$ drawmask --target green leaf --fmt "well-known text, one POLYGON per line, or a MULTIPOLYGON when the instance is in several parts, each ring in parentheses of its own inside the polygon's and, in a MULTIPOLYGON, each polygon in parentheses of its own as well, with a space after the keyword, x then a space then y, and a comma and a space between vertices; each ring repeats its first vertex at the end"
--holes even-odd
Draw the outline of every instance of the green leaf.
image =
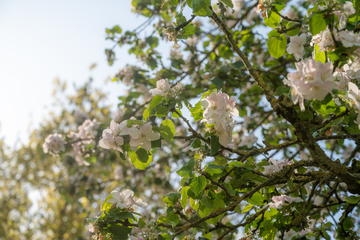
POLYGON ((190 24, 189 24, 183 28, 184 32, 181 34, 186 35, 193 35, 195 32, 195 28, 192 23, 190 24))
POLYGON ((138 225, 139 229, 141 229, 145 227, 146 225, 146 223, 144 219, 147 219, 145 218, 140 218, 138 221, 138 225))
POLYGON ((197 16, 210 16, 212 15, 212 11, 208 8, 212 5, 211 4, 210 0, 192 0, 192 2, 193 14, 197 16))
POLYGON ((191 116, 195 118, 194 119, 195 122, 198 121, 203 118, 203 112, 202 108, 201 101, 200 101, 194 105, 196 106, 190 109, 191 115, 191 116))
POLYGON ((190 204, 191 208, 192 208, 196 211, 197 211, 199 207, 199 203, 196 203, 194 199, 192 198, 190 198, 190 204))
POLYGON ((109 209, 110 209, 113 204, 108 202, 107 201, 107 200, 112 199, 111 193, 104 201, 102 204, 101 208, 101 212, 102 210, 103 212, 109 209))
POLYGON ((169 108, 164 106, 158 106, 156 109, 156 116, 160 118, 165 117, 167 116, 169 112, 169 108))
POLYGON ((196 149, 201 147, 201 140, 197 138, 192 142, 192 145, 191 143, 190 148, 196 149))
POLYGON ((168 221, 171 221, 169 222, 173 225, 177 225, 179 223, 180 219, 179 215, 174 213, 174 211, 170 211, 172 212, 167 212, 166 217, 168 221))
POLYGON ((191 178, 193 175, 194 162, 194 158, 192 158, 176 172, 179 176, 187 178, 191 178))
POLYGON ((134 166, 139 169, 141 170, 145 170, 150 164, 152 160, 152 156, 150 151, 150 155, 148 155, 148 160, 146 162, 142 162, 139 158, 137 154, 137 150, 136 152, 132 152, 132 153, 128 155, 130 155, 130 159, 134 166))
POLYGON ((195 194, 196 195, 197 195, 206 187, 207 181, 205 177, 206 176, 201 176, 197 177, 193 178, 193 179, 190 184, 191 189, 192 189, 195 194))
POLYGON ((326 61, 326 56, 324 51, 319 52, 320 47, 317 45, 315 45, 315 61, 319 61, 323 63, 327 62, 326 61))
POLYGON ((271 4, 276 8, 276 10, 279 12, 286 7, 285 6, 283 3, 278 2, 274 2, 274 3, 271 4))
POLYGON ((243 213, 247 212, 251 210, 253 206, 252 204, 245 206, 243 210, 242 209, 242 213, 243 213))
POLYGON ((181 193, 181 205, 184 210, 186 206, 187 205, 188 197, 188 193, 187 193, 190 188, 189 186, 186 186, 182 188, 181 193))
POLYGON ((87 158, 85 158, 85 161, 91 164, 93 164, 97 162, 97 158, 95 156, 91 156, 87 158))
POLYGON ((322 13, 318 13, 310 17, 309 24, 310 28, 310 32, 311 32, 313 36, 317 34, 326 29, 327 24, 322 13))
POLYGON ((301 111, 298 113, 302 121, 303 120, 308 120, 313 119, 313 114, 311 110, 307 109, 305 111, 301 111))
POLYGON ((118 208, 111 208, 106 212, 104 213, 114 219, 119 220, 136 219, 135 218, 131 212, 126 211, 122 211, 118 208))
POLYGON ((262 195, 258 192, 257 192, 253 194, 251 198, 246 201, 254 205, 262 205, 263 201, 263 199, 262 195))
POLYGON ((152 141, 151 144, 151 148, 161 148, 162 144, 161 143, 161 139, 157 139, 159 140, 152 141))
POLYGON ((265 24, 270 27, 273 28, 275 28, 279 26, 281 18, 280 17, 277 13, 270 11, 270 14, 268 18, 264 19, 265 24))
MULTIPOLYGON (((225 206, 225 204, 223 200, 218 198, 217 198, 215 199, 214 200, 213 206, 212 210, 213 212, 220 208, 224 208, 225 206)), ((210 219, 205 222, 207 222, 211 224, 215 224, 220 221, 225 214, 225 213, 222 214, 214 218, 210 219)))
POLYGON ((147 163, 148 159, 149 158, 148 153, 145 149, 141 148, 139 148, 136 152, 136 153, 138 160, 139 160, 143 163, 147 163))
POLYGON ((216 77, 210 81, 212 82, 212 83, 217 86, 221 88, 222 87, 224 82, 223 81, 221 78, 217 77, 216 77))
POLYGON ((227 6, 231 8, 235 7, 234 6, 231 0, 219 0, 220 2, 227 6))
POLYGON ((149 105, 148 110, 150 115, 153 114, 152 112, 155 108, 156 107, 163 101, 163 99, 161 95, 156 95, 156 97, 155 95, 149 105))
POLYGON ((245 164, 241 162, 234 161, 229 163, 230 168, 237 167, 244 167, 245 164))
POLYGON ((282 35, 278 34, 277 36, 273 33, 272 32, 277 30, 273 30, 273 31, 269 33, 269 37, 267 41, 267 44, 268 50, 272 56, 276 59, 277 59, 284 55, 286 48, 287 44, 287 40, 285 35, 281 34, 282 35), (274 37, 270 37, 271 34, 274 37))
MULTIPOLYGON (((300 31, 300 27, 296 28, 294 30, 288 31, 287 32, 286 34, 289 36, 293 36, 297 35, 300 31)), ((288 29, 294 26, 295 25, 297 25, 297 23, 293 22, 289 22, 286 26, 287 30, 288 29)))
POLYGON ((219 137, 215 136, 211 136, 210 143, 211 152, 210 155, 213 156, 217 155, 218 153, 219 148, 220 150, 221 144, 219 142, 219 137))
POLYGON ((149 110, 150 109, 146 108, 143 113, 143 117, 144 121, 147 121, 150 115, 149 110))
POLYGON ((132 228, 130 228, 123 226, 119 224, 115 224, 117 225, 110 225, 106 230, 110 233, 111 239, 118 240, 127 240, 128 238, 128 236, 131 232, 132 228))
POLYGON ((356 204, 360 201, 360 197, 352 196, 348 196, 350 197, 346 198, 346 201, 350 203, 351 204, 356 204))
POLYGON ((157 47, 158 45, 159 40, 158 39, 157 37, 149 37, 144 40, 153 48, 157 47))
POLYGON ((174 206, 178 201, 181 197, 181 194, 179 193, 171 193, 164 195, 163 201, 168 205, 168 207, 174 206))
POLYGON ((227 168, 225 167, 220 165, 210 164, 209 164, 205 170, 206 172, 212 174, 210 175, 222 173, 222 170, 227 168))
POLYGON ((348 216, 345 220, 343 226, 344 224, 344 230, 346 231, 355 227, 353 222, 351 218, 349 217, 348 216))
POLYGON ((175 126, 173 122, 169 119, 162 121, 161 125, 160 126, 160 133, 162 138, 163 138, 170 143, 171 142, 173 141, 175 134, 175 126))

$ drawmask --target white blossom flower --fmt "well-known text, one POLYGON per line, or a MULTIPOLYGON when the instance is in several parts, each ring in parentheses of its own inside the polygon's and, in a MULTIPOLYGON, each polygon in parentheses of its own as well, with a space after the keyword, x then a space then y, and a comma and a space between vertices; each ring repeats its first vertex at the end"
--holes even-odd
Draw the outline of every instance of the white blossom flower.
POLYGON ((160 133, 152 131, 152 127, 150 123, 145 123, 140 129, 133 127, 129 129, 129 135, 131 136, 130 145, 133 151, 136 151, 138 148, 140 146, 146 150, 149 151, 151 147, 151 141, 154 141, 160 139, 160 133))
POLYGON ((43 147, 44 153, 49 153, 54 156, 58 156, 58 155, 61 151, 65 151, 65 147, 66 141, 62 139, 62 135, 60 134, 54 133, 56 134, 51 134, 46 138, 44 143, 42 147, 43 147))
POLYGON ((230 98, 227 94, 220 92, 218 93, 214 92, 205 98, 201 100, 201 104, 205 109, 203 115, 204 119, 201 121, 209 124, 213 124, 216 131, 216 135, 219 136, 219 141, 221 145, 226 146, 232 141, 232 132, 235 124, 232 117, 239 116, 239 112, 236 108, 236 101, 234 96, 230 98))
POLYGON ((272 164, 268 166, 264 166, 264 171, 262 173, 266 175, 281 171, 285 166, 290 165, 294 163, 291 159, 291 161, 288 161, 288 159, 284 159, 284 161, 278 161, 271 158, 270 157, 269 162, 272 164))
POLYGON ((352 31, 344 30, 346 31, 342 31, 338 33, 337 34, 337 35, 342 43, 343 45, 343 46, 347 47, 360 46, 360 33, 355 34, 353 31, 352 31))
POLYGON ((286 50, 289 54, 294 54, 296 60, 302 59, 305 53, 304 45, 306 42, 306 38, 307 38, 305 33, 303 33, 299 36, 294 36, 290 37, 290 42, 286 50))
POLYGON ((135 202, 133 198, 134 194, 134 192, 128 189, 127 189, 122 192, 120 192, 115 190, 111 192, 111 198, 106 201, 113 204, 115 204, 115 207, 124 208, 128 207, 134 204, 135 204, 135 202))
POLYGON ((343 69, 346 73, 349 78, 356 79, 360 80, 360 57, 355 57, 353 60, 349 60, 349 62, 343 66, 343 69))
POLYGON ((196 44, 198 43, 198 37, 195 35, 191 36, 193 37, 187 38, 186 42, 187 44, 188 45, 192 47, 197 45, 196 44))
POLYGON ((304 99, 311 100, 316 99, 322 101, 328 93, 332 93, 332 89, 336 89, 337 86, 334 80, 335 78, 332 73, 333 66, 331 62, 324 63, 318 62, 313 59, 308 58, 303 61, 295 63, 296 68, 298 72, 289 73, 283 83, 293 88, 292 89, 291 93, 294 104, 298 102, 302 111, 305 110, 303 101, 304 99))
POLYGON ((183 58, 183 54, 178 50, 180 49, 174 49, 176 50, 171 50, 170 53, 170 58, 173 59, 181 59, 183 58))
POLYGON ((351 82, 349 82, 348 85, 349 90, 346 95, 347 98, 351 100, 353 105, 355 105, 358 110, 360 110, 360 92, 358 86, 351 82))
POLYGON ((348 15, 351 15, 356 13, 356 11, 352 3, 353 2, 346 2, 346 3, 342 5, 343 9, 343 12, 348 15))
POLYGON ((292 201, 292 197, 284 195, 279 195, 281 196, 276 196, 272 197, 272 201, 275 203, 269 203, 269 207, 274 208, 280 209, 282 206, 286 204, 286 202, 291 203, 292 201))
POLYGON ((123 151, 120 146, 124 145, 124 139, 119 135, 124 135, 128 134, 128 129, 126 126, 127 121, 126 120, 119 124, 117 124, 113 119, 110 124, 110 129, 105 129, 102 134, 102 138, 99 142, 99 146, 106 149, 114 149, 123 152, 123 151))
POLYGON ((241 138, 241 141, 239 145, 240 147, 245 146, 247 146, 249 148, 253 147, 254 142, 255 144, 258 138, 256 137, 255 137, 254 133, 252 133, 248 136, 243 135, 241 138))
POLYGON ((149 90, 149 93, 151 93, 153 97, 154 96, 159 95, 163 96, 165 94, 170 92, 170 85, 168 79, 160 79, 162 80, 158 80, 156 84, 157 86, 157 88, 149 90))
POLYGON ((114 178, 115 180, 119 180, 123 178, 123 175, 122 166, 118 165, 120 166, 117 166, 114 170, 114 178))
POLYGON ((135 200, 135 204, 140 207, 144 207, 148 206, 148 203, 145 202, 141 199, 140 198, 136 198, 135 200))

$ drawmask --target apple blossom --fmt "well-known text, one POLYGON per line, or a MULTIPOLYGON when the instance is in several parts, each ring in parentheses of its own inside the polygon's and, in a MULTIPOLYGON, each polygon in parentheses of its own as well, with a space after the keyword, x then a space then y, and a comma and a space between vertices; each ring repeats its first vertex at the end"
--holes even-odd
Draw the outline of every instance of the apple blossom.
POLYGON ((160 139, 160 133, 153 131, 152 132, 152 127, 150 123, 145 123, 140 129, 133 127, 128 130, 130 137, 131 135, 130 145, 133 151, 136 151, 138 148, 140 146, 146 150, 149 151, 151 147, 151 141, 154 141, 160 139))
POLYGON ((118 165, 120 166, 117 166, 114 170, 114 179, 117 180, 121 180, 123 176, 122 167, 123 166, 118 165))
POLYGON ((343 46, 347 47, 360 46, 360 33, 355 34, 353 31, 352 31, 344 30, 346 31, 342 31, 337 34, 340 40, 343 45, 343 46))
POLYGON ((56 134, 51 134, 47 137, 46 138, 44 144, 42 145, 44 153, 49 153, 54 156, 58 156, 58 155, 61 151, 65 151, 65 147, 66 141, 62 139, 62 135, 60 134, 54 133, 56 134))
POLYGON ((354 83, 350 82, 349 81, 348 86, 349 90, 346 95, 345 97, 346 97, 351 101, 352 105, 355 105, 358 111, 359 109, 360 111, 360 91, 358 87, 354 83))
POLYGON ((306 38, 307 38, 305 33, 303 33, 299 36, 294 36, 290 37, 290 42, 286 50, 289 54, 294 54, 296 60, 302 59, 305 53, 304 45, 306 42, 306 38))
POLYGON ((128 189, 127 189, 122 192, 120 192, 116 190, 112 191, 110 195, 111 195, 111 198, 106 201, 113 204, 115 204, 115 207, 124 208, 128 207, 135 204, 135 200, 133 198, 134 192, 128 189))
POLYGON ((173 59, 182 59, 183 57, 182 53, 177 49, 173 50, 171 50, 170 53, 170 58, 173 59))
POLYGON ((284 81, 284 83, 292 88, 291 94, 294 104, 299 103, 302 112, 305 110, 303 102, 304 99, 309 100, 317 99, 318 100, 323 100, 328 93, 331 93, 332 89, 336 89, 337 88, 336 84, 334 80, 335 78, 332 74, 333 64, 330 62, 324 63, 318 62, 313 59, 308 58, 301 62, 294 63, 298 72, 289 73, 284 81))
POLYGON ((356 57, 352 60, 349 60, 349 62, 343 66, 343 69, 346 73, 349 78, 360 80, 360 57, 356 57))
POLYGON ((110 129, 105 129, 102 134, 102 138, 99 142, 99 146, 106 149, 114 149, 123 152, 123 151, 120 146, 124 145, 124 139, 119 135, 124 135, 128 134, 128 129, 126 126, 127 122, 126 120, 119 124, 117 124, 113 119, 110 124, 110 129))
MULTIPOLYGON (((316 45, 320 46, 319 47, 319 52, 320 52, 327 49, 327 47, 333 45, 334 43, 334 41, 331 33, 328 27, 325 30, 314 36, 313 36, 310 44, 311 46, 316 45)), ((337 31, 334 27, 333 33, 334 32, 336 42, 337 40, 338 42, 337 34, 336 36, 337 31)))
POLYGON ((294 163, 291 159, 291 161, 289 161, 286 159, 283 160, 285 161, 278 161, 271 158, 270 157, 269 162, 272 164, 268 166, 264 166, 264 171, 262 173, 266 175, 281 171, 284 167, 290 165, 294 163))
POLYGON ((342 5, 343 9, 343 12, 348 15, 351 15, 356 13, 356 11, 352 3, 353 2, 346 2, 346 3, 342 5))
POLYGON ((231 142, 232 138, 232 132, 235 124, 232 118, 239 115, 239 111, 235 108, 236 102, 235 97, 230 97, 226 94, 220 91, 219 93, 215 92, 211 93, 210 95, 205 98, 201 100, 201 104, 205 109, 203 115, 204 119, 202 121, 208 124, 213 124, 216 131, 217 136, 219 136, 219 141, 223 146, 227 146, 231 142))
POLYGON ((162 80, 158 80, 156 84, 157 86, 157 88, 149 90, 149 93, 153 94, 151 95, 153 96, 160 95, 162 96, 170 92, 170 85, 168 79, 160 79, 162 80))
POLYGON ((282 206, 286 204, 285 202, 291 203, 292 201, 292 197, 284 195, 279 195, 281 196, 276 196, 272 197, 272 201, 275 203, 269 203, 269 207, 274 208, 280 209, 282 206))
POLYGON ((255 137, 254 133, 252 133, 248 136, 244 135, 241 137, 241 141, 239 145, 240 147, 245 146, 247 146, 249 148, 253 147, 254 142, 255 144, 258 138, 256 137, 255 137))

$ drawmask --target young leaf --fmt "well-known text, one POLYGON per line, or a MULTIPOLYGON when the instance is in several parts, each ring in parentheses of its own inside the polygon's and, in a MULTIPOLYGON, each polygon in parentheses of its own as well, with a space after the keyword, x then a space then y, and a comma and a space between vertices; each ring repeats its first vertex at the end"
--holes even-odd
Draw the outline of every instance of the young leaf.
POLYGON ((197 195, 206 187, 207 181, 205 177, 206 176, 201 176, 193 178, 192 182, 190 184, 191 189, 192 189, 195 194, 196 195, 197 195))
POLYGON ((327 24, 322 13, 317 13, 311 17, 309 21, 310 31, 311 32, 313 36, 317 34, 326 29, 327 24))
POLYGON ((270 32, 269 34, 269 39, 267 40, 267 44, 268 50, 272 56, 276 59, 277 59, 284 55, 286 49, 287 43, 286 36, 282 34, 281 35, 279 34, 278 36, 270 37, 270 32))
POLYGON ((175 134, 175 126, 173 122, 169 119, 167 119, 162 122, 160 126, 160 131, 161 137, 163 137, 166 141, 171 142, 173 141, 175 134))

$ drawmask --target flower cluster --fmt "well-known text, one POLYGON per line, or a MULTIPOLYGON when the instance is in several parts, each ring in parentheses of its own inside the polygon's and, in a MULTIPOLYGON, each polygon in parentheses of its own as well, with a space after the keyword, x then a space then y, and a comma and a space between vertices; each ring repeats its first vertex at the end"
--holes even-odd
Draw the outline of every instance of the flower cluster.
POLYGON ((128 129, 126 126, 127 122, 126 120, 124 121, 119 124, 112 120, 110 124, 110 128, 108 129, 103 130, 102 137, 102 138, 99 142, 99 146, 106 149, 112 149, 117 150, 121 152, 123 152, 120 146, 124 145, 124 140, 122 136, 123 135, 127 135, 128 133, 128 129))
POLYGON ((272 199, 273 202, 271 203, 269 203, 269 207, 274 208, 280 209, 283 205, 286 205, 286 201, 288 203, 297 202, 299 202, 304 201, 301 198, 297 197, 293 197, 285 195, 282 195, 278 196, 273 196, 272 199))
POLYGON ((286 51, 290 54, 294 54, 296 60, 302 59, 305 53, 305 50, 304 45, 306 42, 306 34, 304 33, 299 36, 296 36, 290 37, 290 43, 287 48, 286 51))
POLYGON ((131 81, 133 78, 135 71, 139 69, 138 68, 133 66, 128 65, 121 69, 120 71, 116 76, 122 79, 122 83, 128 86, 132 86, 134 85, 131 81))
POLYGON ((283 160, 285 161, 278 161, 271 158, 270 157, 269 162, 272 164, 268 166, 264 166, 264 171, 262 173, 266 175, 281 171, 283 168, 294 163, 291 159, 291 161, 289 161, 286 159, 283 160))
POLYGON ((219 137, 219 141, 223 146, 227 146, 232 140, 232 135, 233 129, 235 125, 233 118, 239 116, 239 111, 235 108, 236 102, 234 95, 230 99, 227 94, 220 92, 219 93, 215 92, 211 93, 210 95, 200 101, 202 105, 205 109, 203 115, 204 119, 203 121, 210 125, 214 123, 214 128, 218 137, 219 137))
POLYGON ((61 151, 65 151, 65 147, 66 141, 62 139, 62 135, 58 134, 50 134, 45 140, 43 147, 44 153, 49 153, 54 156, 58 156, 58 155, 61 151))
POLYGON ((292 99, 295 104, 299 103, 301 110, 305 112, 304 99, 309 100, 317 99, 318 100, 323 100, 328 93, 331 93, 332 89, 336 89, 337 86, 334 80, 335 78, 332 74, 333 65, 331 62, 323 63, 315 61, 314 59, 308 58, 303 61, 295 63, 297 71, 289 74, 287 76, 288 79, 284 79, 284 83, 292 88, 291 93, 292 99))
POLYGON ((141 199, 139 198, 135 198, 134 196, 134 192, 131 190, 127 189, 121 192, 115 190, 111 192, 111 198, 106 201, 113 204, 114 204, 115 207, 124 208, 128 208, 132 206, 132 205, 136 205, 140 207, 145 207, 149 205, 141 199))
POLYGON ((88 119, 83 122, 83 124, 78 127, 78 132, 70 132, 67 136, 73 140, 73 141, 71 145, 73 148, 73 155, 75 159, 78 163, 80 165, 86 165, 86 166, 90 165, 89 163, 85 161, 85 158, 90 157, 90 152, 86 151, 86 147, 91 144, 95 144, 95 139, 97 135, 97 131, 100 124, 100 123, 95 120, 95 119, 91 121, 91 120, 88 119))
MULTIPOLYGON (((151 146, 151 141, 154 141, 160 139, 160 133, 153 131, 150 123, 146 123, 142 126, 134 125, 130 128, 127 127, 127 119, 119 124, 118 125, 113 119, 110 124, 110 128, 103 130, 102 137, 99 143, 100 147, 107 149, 113 149, 118 151, 123 152, 121 147, 124 143, 124 135, 130 135, 130 145, 132 150, 135 151, 137 150, 139 146, 143 148, 148 151, 150 150, 151 146)), ((135 120, 133 117, 129 120, 135 120)))
POLYGON ((168 79, 160 79, 162 80, 158 80, 156 84, 156 88, 154 89, 149 90, 149 93, 153 95, 152 96, 160 95, 166 98, 173 98, 180 94, 183 89, 183 85, 181 83, 177 83, 177 85, 176 86, 171 88, 170 84, 168 79))

